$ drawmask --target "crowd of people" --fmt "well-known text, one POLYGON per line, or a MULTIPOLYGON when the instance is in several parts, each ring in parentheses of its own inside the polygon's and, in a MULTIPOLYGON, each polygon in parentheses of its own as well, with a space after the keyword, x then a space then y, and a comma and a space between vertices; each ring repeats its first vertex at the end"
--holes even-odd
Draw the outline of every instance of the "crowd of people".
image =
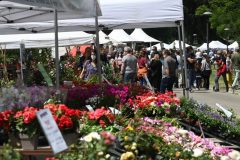
MULTIPOLYGON (((154 46, 152 47, 151 51, 147 51, 143 46, 139 51, 135 51, 130 47, 126 46, 121 49, 112 49, 106 48, 101 50, 101 60, 103 64, 109 64, 113 69, 116 74, 121 74, 123 83, 138 83, 143 86, 147 86, 151 85, 155 92, 165 93, 167 91, 172 91, 173 87, 178 88, 184 86, 183 75, 184 71, 182 58, 180 51, 172 49, 168 50, 164 49, 160 51, 154 46)), ((236 87, 240 85, 239 75, 240 65, 240 56, 239 52, 234 52, 223 50, 217 50, 211 51, 209 55, 206 52, 196 51, 190 46, 186 50, 187 72, 187 80, 190 92, 201 89, 210 90, 210 77, 213 70, 216 70, 215 80, 213 86, 213 91, 217 92, 220 90, 219 85, 219 78, 222 77, 225 85, 226 92, 229 92, 229 88, 232 88, 232 91, 235 91, 236 87), (231 80, 234 74, 235 79, 231 80)), ((82 69, 80 77, 85 80, 92 74, 97 74, 97 66, 96 55, 93 50, 89 49, 86 53, 81 55, 80 58, 79 65, 82 69)))

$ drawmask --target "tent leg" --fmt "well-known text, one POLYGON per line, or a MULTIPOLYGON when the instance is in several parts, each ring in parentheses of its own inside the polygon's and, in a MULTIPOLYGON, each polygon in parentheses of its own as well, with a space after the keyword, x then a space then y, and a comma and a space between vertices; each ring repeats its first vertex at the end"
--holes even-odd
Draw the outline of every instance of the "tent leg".
POLYGON ((21 79, 21 85, 24 85, 24 80, 23 65, 23 56, 25 53, 24 54, 25 50, 25 44, 24 43, 20 43, 20 61, 21 69, 20 67, 21 79))
POLYGON ((185 80, 186 90, 186 98, 189 99, 189 82, 188 84, 189 81, 187 79, 187 64, 186 53, 185 38, 184 25, 184 21, 181 21, 182 31, 183 46, 183 50, 184 60, 184 71, 185 75, 184 73, 185 80))
POLYGON ((97 4, 96 7, 96 14, 95 21, 96 37, 95 43, 97 55, 97 67, 99 79, 99 83, 103 82, 102 81, 101 68, 100 50, 99 39, 99 30, 98 19, 97 8, 97 4))
POLYGON ((182 42, 181 37, 181 29, 179 23, 178 25, 177 28, 178 26, 178 31, 179 43, 180 57, 180 63, 182 76, 182 80, 183 94, 185 97, 185 77, 184 74, 185 76, 184 72, 183 61, 182 62, 183 58, 183 54, 181 42, 182 42))
POLYGON ((55 59, 56 75, 56 96, 57 100, 60 100, 60 80, 59 76, 60 78, 59 69, 59 54, 58 45, 59 47, 58 40, 58 16, 57 9, 55 9, 54 12, 54 20, 55 36, 55 59))

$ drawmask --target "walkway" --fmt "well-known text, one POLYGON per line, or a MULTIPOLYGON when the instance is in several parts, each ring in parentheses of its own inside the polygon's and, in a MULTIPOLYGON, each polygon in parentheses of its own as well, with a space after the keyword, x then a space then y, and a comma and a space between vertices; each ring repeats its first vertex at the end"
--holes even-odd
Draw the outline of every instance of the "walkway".
MULTIPOLYGON (((212 90, 208 90, 208 91, 201 89, 203 90, 197 91, 199 90, 194 90, 194 92, 189 94, 191 95, 188 97, 192 98, 197 101, 203 103, 205 103, 212 107, 217 108, 216 103, 220 104, 222 106, 227 109, 231 109, 231 107, 239 118, 240 114, 240 96, 237 94, 232 94, 230 91, 229 93, 223 92, 213 92, 212 90)), ((178 97, 182 97, 183 96, 183 92, 182 89, 174 89, 175 94, 176 93, 178 97)))

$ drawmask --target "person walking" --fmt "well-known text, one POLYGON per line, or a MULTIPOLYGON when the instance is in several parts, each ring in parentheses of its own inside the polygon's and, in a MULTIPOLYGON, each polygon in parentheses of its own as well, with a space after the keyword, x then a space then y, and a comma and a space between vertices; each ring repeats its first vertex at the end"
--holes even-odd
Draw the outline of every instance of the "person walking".
POLYGON ((207 54, 203 54, 203 58, 201 68, 203 80, 204 81, 203 86, 206 90, 209 90, 210 83, 211 67, 211 61, 210 56, 206 53, 207 54))
POLYGON ((240 70, 240 52, 237 52, 233 54, 231 59, 232 63, 230 67, 232 73, 234 71, 235 78, 234 79, 233 84, 232 82, 232 87, 233 93, 235 92, 236 88, 236 84, 238 81, 238 89, 240 86, 240 78, 239 74, 240 70))
POLYGON ((121 70, 120 72, 123 78, 123 82, 126 84, 127 83, 134 83, 136 79, 137 73, 137 59, 133 54, 133 52, 131 48, 129 47, 125 47, 124 49, 125 55, 122 59, 122 63, 121 70))
POLYGON ((215 87, 214 85, 213 89, 215 92, 219 92, 219 80, 220 76, 222 76, 226 87, 226 92, 230 91, 229 90, 229 89, 226 77, 227 68, 226 65, 226 59, 222 53, 223 52, 219 50, 218 52, 217 50, 217 57, 215 61, 215 64, 217 64, 217 68, 218 68, 216 73, 215 80, 215 87))
POLYGON ((187 71, 188 75, 187 76, 189 77, 187 77, 189 80, 189 89, 191 93, 192 91, 193 86, 194 88, 194 82, 196 78, 195 65, 197 61, 195 54, 194 54, 192 46, 188 46, 190 47, 187 47, 187 52, 186 56, 187 62, 187 71))
POLYGON ((149 64, 149 76, 150 82, 153 87, 155 92, 160 92, 160 88, 162 76, 162 64, 160 60, 160 54, 156 53, 154 53, 154 55, 149 64))
POLYGON ((164 61, 162 73, 163 73, 162 76, 163 77, 161 83, 160 88, 160 92, 165 94, 166 90, 172 92, 173 86, 175 80, 176 74, 176 69, 177 65, 176 64, 176 60, 171 56, 171 52, 169 50, 165 50, 163 54, 164 58, 164 61))

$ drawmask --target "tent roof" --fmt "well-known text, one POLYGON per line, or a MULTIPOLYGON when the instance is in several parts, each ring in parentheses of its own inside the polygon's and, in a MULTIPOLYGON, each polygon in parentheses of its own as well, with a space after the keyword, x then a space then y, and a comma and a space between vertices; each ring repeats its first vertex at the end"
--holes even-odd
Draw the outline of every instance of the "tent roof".
POLYGON ((239 49, 239 45, 237 41, 233 42, 230 46, 229 44, 228 48, 233 49, 239 49))
POLYGON ((117 41, 112 38, 111 38, 103 32, 101 31, 99 31, 99 43, 101 44, 105 44, 111 42, 113 43, 117 43, 117 41))
POLYGON ((119 42, 137 42, 139 41, 133 38, 129 35, 122 29, 116 29, 112 31, 109 35, 110 38, 114 39, 119 42))
POLYGON ((144 32, 141 28, 137 28, 129 35, 135 39, 140 40, 138 41, 149 42, 158 42, 160 41, 156 39, 151 37, 144 32))
MULTIPOLYGON (((156 46, 157 48, 157 50, 161 50, 162 48, 161 47, 161 43, 159 43, 152 46, 156 46)), ((169 44, 163 43, 162 43, 164 48, 166 49, 170 49, 169 46, 169 44)), ((152 47, 148 47, 147 50, 150 50, 151 48, 152 47)))
POLYGON ((227 47, 227 46, 219 41, 211 41, 209 44, 209 48, 216 49, 226 49, 227 47))
MULTIPOLYGON (((51 5, 46 5, 48 8, 40 6, 37 1, 33 2, 34 1, 24 0, 1 0, 0 3, 0 24, 16 23, 31 22, 35 22, 52 21, 54 20, 53 7, 50 8, 50 6, 51 5), (30 5, 24 5, 27 4, 32 4, 32 6, 30 5)), ((95 0, 82 0, 77 2, 78 5, 74 4, 79 8, 72 7, 72 10, 76 10, 78 9, 78 14, 69 12, 65 12, 63 9, 58 12, 58 19, 67 19, 84 18, 93 17, 96 15, 95 4, 95 0)), ((67 8, 71 7, 71 3, 76 0, 68 0, 69 3, 62 4, 65 2, 59 1, 56 3, 60 4, 66 8, 67 8)), ((42 3, 44 2, 42 1, 38 1, 42 3)))
POLYGON ((208 50, 207 49, 207 43, 203 43, 200 47, 196 48, 202 51, 208 50))
MULTIPOLYGON (((170 44, 169 47, 170 48, 174 48, 179 49, 179 40, 176 40, 170 44)), ((186 47, 191 46, 189 44, 185 43, 185 45, 186 47)), ((183 48, 183 41, 181 41, 181 44, 183 48)))
MULTIPOLYGON (((102 14, 99 18, 99 25, 108 29, 122 29, 143 28, 166 27, 176 27, 176 21, 183 20, 183 7, 182 0, 176 0, 172 1, 166 0, 113 0, 100 0, 100 3, 102 14), (147 12, 150 8, 152 12, 147 12)), ((82 19, 59 20, 59 31, 65 31, 82 30, 86 31, 95 30, 95 20, 92 18, 86 18, 82 19)), ((29 31, 48 32, 53 30, 53 21, 48 22, 40 23, 16 24, 9 24, 1 25, 0 28, 5 28, 5 31, 10 30, 4 34, 15 33, 20 27, 22 30, 29 31)))
MULTIPOLYGON (((0 35, 0 44, 4 49, 6 46, 6 49, 12 49, 19 48, 19 44, 22 42, 24 43, 26 48, 36 48, 51 47, 55 45, 54 33, 40 33, 36 34, 28 34, 8 35, 0 35)), ((91 34, 86 33, 81 31, 78 31, 74 32, 59 32, 59 46, 65 46, 70 45, 81 44, 90 43, 92 40, 94 36, 91 34)))

